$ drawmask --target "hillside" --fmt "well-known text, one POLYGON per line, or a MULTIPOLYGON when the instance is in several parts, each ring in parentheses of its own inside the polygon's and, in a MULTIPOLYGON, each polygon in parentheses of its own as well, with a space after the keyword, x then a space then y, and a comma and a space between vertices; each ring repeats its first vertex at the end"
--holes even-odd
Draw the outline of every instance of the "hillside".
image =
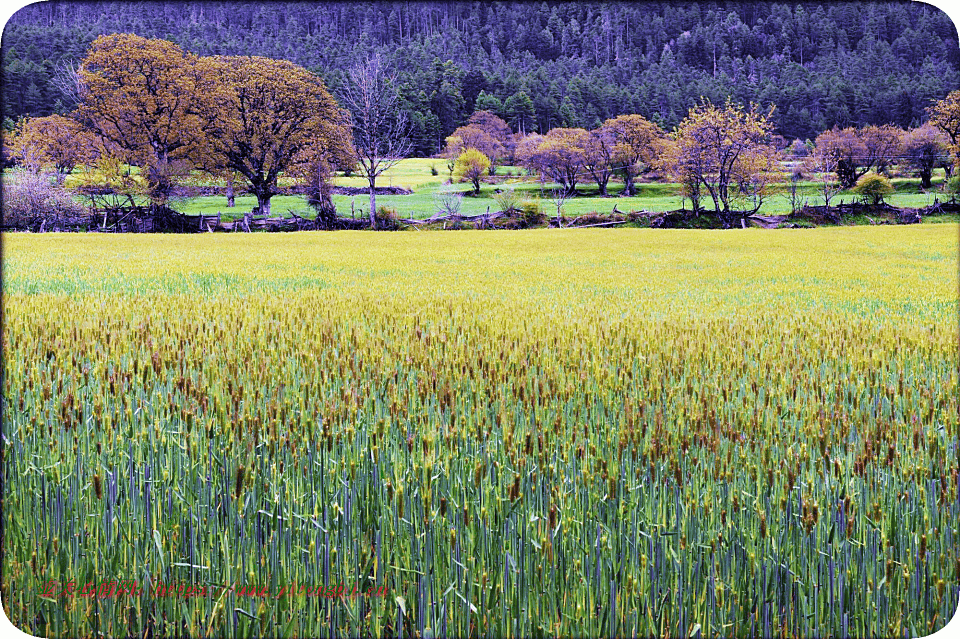
POLYGON ((504 4, 385 2, 380 3, 298 2, 247 3, 53 2, 34 4, 19 11, 5 29, 3 39, 4 116, 11 118, 71 110, 71 99, 56 86, 63 69, 80 60, 90 42, 101 33, 128 32, 171 40, 198 54, 246 54, 288 59, 321 74, 335 91, 346 68, 376 51, 401 70, 403 93, 416 130, 416 155, 429 155, 477 108, 487 108, 504 116, 515 129, 544 131, 555 126, 593 127, 614 114, 637 112, 669 128, 677 123, 700 97, 776 104, 775 125, 785 138, 811 138, 828 127, 888 123, 906 127, 920 123, 927 105, 960 85, 960 56, 955 28, 948 17, 934 8, 911 2, 833 3, 622 3, 554 2, 504 4))

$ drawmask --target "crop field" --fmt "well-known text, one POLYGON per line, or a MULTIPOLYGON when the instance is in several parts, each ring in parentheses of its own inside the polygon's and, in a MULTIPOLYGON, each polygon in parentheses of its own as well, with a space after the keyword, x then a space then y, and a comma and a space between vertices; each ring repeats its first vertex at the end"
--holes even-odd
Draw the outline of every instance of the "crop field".
POLYGON ((338 233, 159 235, 10 234, 3 237, 3 602, 14 625, 39 636, 205 635, 230 637, 399 636, 920 637, 941 628, 956 611, 960 589, 958 450, 957 226, 940 224, 776 231, 558 230, 443 233, 338 233), (69 582, 138 584, 114 596, 77 596, 59 591, 69 582), (189 588, 158 596, 156 586, 189 588))

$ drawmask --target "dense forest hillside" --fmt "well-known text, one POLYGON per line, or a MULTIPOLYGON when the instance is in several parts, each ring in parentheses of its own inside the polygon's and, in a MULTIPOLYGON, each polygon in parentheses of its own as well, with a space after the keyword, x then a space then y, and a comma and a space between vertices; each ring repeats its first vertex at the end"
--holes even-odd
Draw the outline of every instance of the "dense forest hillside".
POLYGON ((747 2, 627 3, 567 2, 478 3, 362 2, 51 2, 27 6, 13 17, 3 34, 3 105, 6 118, 70 111, 71 98, 58 88, 57 76, 81 59, 89 43, 100 34, 128 32, 171 40, 198 54, 247 54, 289 59, 320 74, 336 92, 346 69, 380 51, 399 71, 416 138, 415 154, 431 154, 478 107, 501 114, 516 130, 544 131, 557 126, 596 127, 603 119, 623 113, 639 113, 670 129, 700 97, 776 104, 774 124, 785 138, 812 138, 828 127, 890 123, 906 127, 919 124, 929 103, 960 87, 960 58, 956 30, 948 17, 933 7, 911 2, 864 2, 778 3, 747 2))

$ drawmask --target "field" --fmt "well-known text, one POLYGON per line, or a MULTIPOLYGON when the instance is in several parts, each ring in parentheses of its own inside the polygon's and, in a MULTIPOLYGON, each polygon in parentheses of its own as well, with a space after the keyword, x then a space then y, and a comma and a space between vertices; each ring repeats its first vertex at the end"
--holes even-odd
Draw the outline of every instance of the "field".
MULTIPOLYGON (((413 190, 411 195, 378 195, 377 203, 395 210, 400 217, 426 218, 438 213, 434 195, 440 188, 470 192, 470 185, 460 183, 444 184, 449 178, 445 158, 409 158, 401 161, 377 180, 378 187, 397 186, 413 190), (435 168, 438 175, 432 175, 431 168, 435 168)), ((662 182, 637 183, 638 195, 634 197, 619 197, 623 184, 612 180, 609 186, 610 197, 600 197, 595 182, 578 182, 578 197, 569 199, 563 204, 563 215, 570 216, 598 213, 608 214, 616 207, 618 211, 668 211, 690 206, 690 202, 682 200, 678 184, 662 182)), ((514 188, 526 199, 540 199, 543 212, 548 215, 556 215, 556 206, 549 200, 557 184, 547 183, 542 185, 518 166, 498 166, 496 183, 483 183, 480 196, 469 195, 463 199, 461 214, 476 215, 499 209, 492 196, 497 189, 514 188)), ((224 220, 241 217, 256 206, 256 197, 242 194, 238 186, 235 208, 227 208, 225 195, 177 198, 171 203, 174 209, 190 215, 221 213, 224 220)), ((937 169, 932 190, 924 193, 919 186, 919 178, 897 177, 892 180, 897 191, 885 200, 894 206, 921 208, 950 198, 939 191, 944 173, 937 169)), ((312 218, 314 214, 303 196, 282 195, 273 197, 271 207, 274 214, 288 216, 290 211, 312 218)), ((334 202, 340 215, 361 217, 368 214, 369 199, 366 194, 352 195, 334 195, 334 202)), ((759 212, 765 215, 789 214, 791 209, 788 199, 783 194, 771 196, 759 212)), ((804 181, 798 185, 809 205, 823 205, 816 182, 804 181)), ((186 182, 196 186, 225 185, 223 181, 198 172, 186 182)), ((366 179, 353 175, 349 177, 339 176, 333 179, 336 186, 367 187, 366 179)), ((858 201, 860 197, 846 190, 837 195, 830 203, 858 201)), ((82 169, 78 169, 77 174, 66 179, 67 187, 76 184, 82 169)), ((293 186, 296 180, 284 176, 280 185, 293 186)), ((709 210, 713 206, 708 197, 702 204, 709 210)), ((785 193, 786 185, 778 185, 778 190, 785 193)))
POLYGON ((3 602, 12 622, 33 635, 372 636, 921 636, 941 628, 957 610, 959 582, 957 227, 941 224, 776 231, 560 230, 458 233, 316 233, 189 236, 14 234, 4 236, 3 602), (141 590, 106 598, 44 592, 49 582, 136 582, 141 590), (300 585, 331 594, 339 585, 384 596, 307 596, 300 585), (196 596, 156 596, 156 585, 187 585, 196 596))

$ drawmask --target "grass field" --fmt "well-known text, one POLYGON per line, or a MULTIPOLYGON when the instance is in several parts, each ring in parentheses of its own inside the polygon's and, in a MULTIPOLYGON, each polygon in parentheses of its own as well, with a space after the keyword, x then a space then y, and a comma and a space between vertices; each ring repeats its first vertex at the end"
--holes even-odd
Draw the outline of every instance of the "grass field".
POLYGON ((7 235, 4 239, 4 591, 5 612, 22 629, 41 636, 180 634, 238 637, 345 635, 400 636, 691 636, 919 636, 943 626, 957 608, 958 575, 957 251, 956 227, 933 225, 788 231, 535 231, 411 234, 325 233, 177 236, 7 235), (101 599, 44 592, 49 583, 137 582, 139 590, 101 599), (303 585, 331 595, 338 585, 386 596, 333 597, 282 594, 303 585), (196 596, 156 596, 157 584, 194 587, 196 596))
MULTIPOLYGON (((378 195, 376 204, 395 209, 400 217, 427 218, 438 212, 433 195, 441 188, 470 192, 469 184, 444 185, 448 177, 445 159, 409 158, 387 171, 378 182, 378 186, 401 186, 415 191, 410 195, 378 195), (431 175, 431 166, 436 168, 439 175, 431 175)), ((618 196, 624 185, 614 182, 609 185, 610 197, 599 197, 595 183, 585 182, 578 185, 579 197, 568 199, 563 206, 563 215, 573 216, 591 213, 610 213, 615 206, 619 212, 642 211, 668 211, 691 206, 680 198, 678 185, 670 183, 638 183, 638 196, 626 198, 618 196)), ((544 213, 555 216, 557 207, 550 201, 552 189, 558 185, 550 183, 542 185, 533 177, 522 176, 521 167, 498 167, 498 183, 482 185, 480 196, 469 195, 463 199, 461 214, 476 215, 499 209, 492 196, 497 189, 514 188, 527 199, 540 199, 544 213)), ((207 196, 176 201, 173 208, 188 214, 214 214, 220 211, 226 220, 239 217, 257 205, 253 196, 239 196, 233 209, 227 209, 224 196, 207 196)), ((935 191, 924 193, 919 189, 919 180, 912 178, 895 178, 893 182, 897 192, 886 199, 890 204, 900 207, 925 207, 933 203, 938 196, 941 201, 949 197, 935 191)), ((335 195, 334 201, 340 215, 349 216, 352 212, 358 217, 368 214, 369 196, 360 194, 355 196, 335 195)), ((303 196, 276 196, 272 202, 272 212, 285 215, 292 210, 300 215, 313 216, 303 196)), ((761 215, 789 214, 790 205, 785 195, 774 195, 761 207, 761 215)), ((801 191, 810 205, 822 205, 823 201, 814 182, 800 182, 801 191)), ((335 177, 334 184, 342 186, 366 187, 365 179, 354 177, 335 177)), ((858 201, 859 196, 849 192, 842 192, 831 203, 858 201)), ((941 174, 933 185, 937 187, 942 179, 941 174)), ((703 205, 709 209, 713 204, 708 200, 703 205)))

